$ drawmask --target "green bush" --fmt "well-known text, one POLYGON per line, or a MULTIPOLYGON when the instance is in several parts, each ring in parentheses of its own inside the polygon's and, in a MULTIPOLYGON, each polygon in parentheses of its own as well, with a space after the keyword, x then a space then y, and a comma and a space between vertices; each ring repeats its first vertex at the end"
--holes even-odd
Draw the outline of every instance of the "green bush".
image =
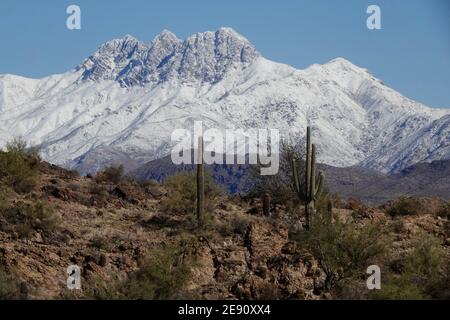
POLYGON ((395 277, 391 275, 387 275, 381 279, 383 279, 380 290, 376 290, 370 294, 370 298, 377 300, 421 300, 425 299, 425 298, 421 290, 415 284, 410 282, 406 277, 395 277))
POLYGON ((26 149, 26 143, 20 139, 16 139, 6 145, 6 151, 0 151, 0 179, 4 179, 7 185, 14 189, 17 193, 28 193, 32 191, 39 181, 39 174, 40 158, 36 151, 30 151, 26 149))
POLYGON ((96 234, 91 238, 90 243, 91 246, 97 249, 109 250, 111 246, 110 240, 103 234, 97 233, 99 234, 96 234))
POLYGON ((124 171, 124 167, 121 165, 117 166, 110 166, 106 168, 102 171, 97 173, 95 177, 95 181, 98 183, 104 182, 108 182, 116 184, 120 183, 120 182, 123 178, 124 171))
POLYGON ((407 228, 404 221, 400 219, 396 219, 398 220, 393 220, 389 225, 391 228, 393 232, 397 233, 397 234, 406 232, 407 230, 407 228))
POLYGON ((387 213, 392 216, 417 215, 421 213, 422 213, 423 209, 422 204, 419 199, 417 199, 410 197, 400 197, 400 198, 392 203, 388 208, 387 213))
MULTIPOLYGON (((251 165, 249 173, 252 184, 253 184, 248 196, 256 198, 260 197, 267 192, 270 195, 272 204, 276 204, 285 205, 291 209, 293 209, 298 206, 301 202, 295 190, 292 172, 292 165, 291 160, 294 159, 298 161, 298 171, 301 177, 304 177, 305 173, 305 166, 304 164, 305 152, 298 150, 291 145, 284 141, 283 140, 280 146, 279 163, 279 169, 277 174, 273 175, 261 175, 261 165, 251 165)), ((305 189, 304 178, 300 178, 301 189, 305 189)))
MULTIPOLYGON (((195 172, 184 172, 168 177, 165 182, 165 186, 169 189, 167 195, 161 202, 161 210, 166 212, 190 214, 195 212, 197 195, 196 192, 196 176, 195 172)), ((216 185, 210 173, 205 170, 205 178, 204 183, 205 189, 205 207, 206 211, 212 211, 214 207, 216 198, 223 194, 223 190, 216 185)))
POLYGON ((236 214, 228 221, 216 221, 216 229, 221 235, 226 237, 231 236, 235 234, 244 235, 248 227, 251 223, 251 218, 244 214, 236 214))
POLYGON ((92 180, 89 184, 88 189, 89 187, 89 192, 92 196, 87 199, 81 202, 84 202, 86 206, 90 206, 94 205, 102 207, 106 205, 109 196, 109 192, 107 186, 94 180, 92 180))
POLYGON ((375 259, 379 257, 384 253, 386 246, 383 237, 384 232, 383 227, 379 224, 371 224, 360 227, 349 222, 344 222, 338 221, 332 222, 325 216, 319 214, 314 217, 310 230, 300 230, 290 236, 311 252, 317 259, 326 276, 325 282, 324 286, 326 290, 330 290, 338 283, 342 280, 355 276, 364 274, 367 267, 375 259))
POLYGON ((438 216, 445 218, 450 219, 450 202, 448 202, 442 206, 439 210, 438 212, 438 216))
POLYGON ((39 201, 34 203, 27 203, 21 201, 3 210, 3 215, 9 223, 13 225, 16 232, 18 232, 20 237, 25 238, 29 237, 34 230, 40 230, 46 232, 53 232, 57 227, 60 221, 59 217, 47 203, 39 201))
POLYGON ((4 271, 3 266, 0 265, 0 300, 16 300, 21 298, 20 285, 18 281, 12 276, 8 274, 4 271))
POLYGON ((183 254, 179 248, 175 247, 169 247, 162 249, 154 249, 145 260, 141 262, 139 270, 131 274, 127 280, 113 285, 96 284, 90 296, 95 299, 116 299, 139 300, 162 300, 175 299, 179 297, 181 292, 185 287, 190 277, 190 269, 187 264, 183 259, 183 254))
POLYGON ((406 256, 405 261, 400 274, 396 274, 392 272, 385 277, 380 290, 373 291, 372 298, 377 299, 450 299, 450 268, 448 256, 445 250, 440 246, 439 241, 428 235, 421 238, 417 243, 412 251, 406 256))

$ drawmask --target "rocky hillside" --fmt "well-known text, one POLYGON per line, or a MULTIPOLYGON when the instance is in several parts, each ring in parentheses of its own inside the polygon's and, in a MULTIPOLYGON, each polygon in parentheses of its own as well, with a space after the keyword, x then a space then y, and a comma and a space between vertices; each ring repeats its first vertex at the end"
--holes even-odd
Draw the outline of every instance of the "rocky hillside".
MULTIPOLYGON (((342 291, 328 290, 324 285, 325 275, 319 259, 300 242, 292 240, 289 234, 302 211, 290 215, 291 209, 283 205, 272 206, 270 216, 263 216, 260 199, 244 199, 226 196, 218 192, 208 206, 212 214, 204 231, 198 231, 191 214, 181 212, 188 204, 177 198, 177 184, 138 183, 133 181, 119 181, 116 176, 79 177, 76 173, 43 163, 40 167, 40 178, 32 191, 17 193, 7 186, 9 180, 2 179, 0 211, 0 281, 0 292, 4 298, 6 288, 11 288, 13 298, 35 298, 54 299, 77 298, 117 298, 110 285, 141 277, 165 260, 172 247, 177 249, 176 261, 185 265, 187 278, 163 298, 182 297, 208 299, 324 299, 350 297, 342 291), (82 291, 70 291, 66 289, 66 269, 70 264, 82 267, 82 291), (164 258, 155 258, 154 252, 159 249, 164 258), (147 261, 146 267, 141 261, 147 261)), ((412 249, 423 234, 437 238, 441 249, 449 253, 450 238, 449 211, 443 211, 446 204, 439 200, 422 199, 423 206, 413 212, 406 206, 400 206, 401 214, 393 210, 397 205, 389 204, 379 208, 371 208, 354 201, 334 209, 334 219, 351 221, 356 227, 377 222, 393 227, 387 233, 392 239, 385 260, 397 266, 412 249)), ((355 298, 368 298, 366 292, 355 298)), ((143 297, 131 295, 124 298, 143 297)))

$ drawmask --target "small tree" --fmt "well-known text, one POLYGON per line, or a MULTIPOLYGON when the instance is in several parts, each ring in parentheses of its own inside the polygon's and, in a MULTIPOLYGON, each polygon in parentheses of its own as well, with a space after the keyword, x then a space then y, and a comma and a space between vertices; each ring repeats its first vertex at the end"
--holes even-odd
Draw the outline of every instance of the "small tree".
POLYGON ((11 224, 21 237, 26 238, 34 231, 38 230, 49 233, 56 230, 60 222, 60 218, 47 203, 40 201, 32 203, 20 201, 3 210, 3 216, 6 218, 7 222, 11 224))
POLYGON ((331 290, 339 281, 353 276, 359 273, 364 273, 370 261, 380 256, 385 251, 385 244, 381 236, 383 228, 380 224, 372 224, 361 227, 359 227, 349 222, 342 222, 337 219, 334 223, 326 215, 318 214, 312 222, 309 230, 301 230, 296 232, 291 235, 293 239, 297 241, 306 248, 317 258, 320 265, 326 274, 325 285, 325 290, 331 290))
POLYGON ((0 300, 12 300, 19 299, 21 298, 20 285, 18 281, 11 275, 6 273, 3 267, 3 266, 0 265, 0 300))
MULTIPOLYGON (((279 172, 275 175, 266 175, 264 176, 260 174, 260 168, 257 164, 250 167, 250 176, 253 186, 249 195, 253 197, 262 197, 266 193, 270 195, 272 204, 275 205, 277 204, 295 207, 300 204, 300 200, 296 194, 292 176, 291 159, 295 159, 298 161, 299 173, 304 176, 305 168, 303 164, 304 155, 302 150, 298 150, 294 147, 285 141, 282 141, 280 145, 279 172)), ((301 187, 304 188, 304 182, 301 178, 301 187)))
POLYGON ((9 186, 19 193, 27 193, 33 190, 37 183, 39 178, 39 172, 40 158, 36 150, 27 150, 26 146, 26 142, 19 138, 7 143, 6 151, 0 151, 0 178, 3 178, 7 184, 9 186))
MULTIPOLYGON (((167 195, 161 202, 161 209, 166 212, 179 213, 192 214, 196 211, 197 195, 197 185, 196 181, 197 177, 196 172, 182 172, 169 177, 165 180, 164 184, 168 189, 167 195)), ((205 170, 204 177, 204 194, 205 208, 207 211, 212 209, 214 205, 215 199, 223 193, 223 190, 217 186, 209 172, 205 170)))
POLYGON ((130 274, 126 280, 118 283, 104 283, 97 281, 94 286, 87 294, 89 298, 100 299, 153 300, 163 300, 176 299, 185 288, 191 274, 191 271, 184 256, 183 247, 171 246, 164 248, 153 249, 144 260, 140 262, 138 270, 130 274))
POLYGON ((388 208, 387 213, 392 216, 413 215, 417 215, 423 212, 423 206, 422 202, 418 199, 411 197, 405 197, 403 196, 391 203, 391 204, 388 208))
POLYGON ((413 250, 405 257, 403 265, 399 274, 392 272, 387 274, 381 289, 372 293, 371 297, 375 299, 450 299, 450 262, 445 249, 441 247, 439 241, 430 235, 424 234, 415 244, 413 250))
POLYGON ((116 184, 119 184, 123 177, 124 169, 125 168, 121 165, 117 166, 110 166, 106 168, 102 171, 97 173, 95 177, 95 179, 97 183, 104 182, 108 182, 116 184))

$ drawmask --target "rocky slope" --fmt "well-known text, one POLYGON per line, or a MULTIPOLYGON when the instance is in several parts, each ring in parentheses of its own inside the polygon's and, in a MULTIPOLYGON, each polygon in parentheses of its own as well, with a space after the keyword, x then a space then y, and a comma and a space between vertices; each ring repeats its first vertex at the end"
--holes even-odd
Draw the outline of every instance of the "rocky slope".
POLYGON ((93 179, 77 177, 70 172, 49 165, 45 171, 39 191, 25 197, 17 196, 12 202, 34 199, 47 200, 61 218, 61 224, 55 233, 36 231, 27 239, 20 239, 18 234, 12 230, 0 213, 0 261, 5 270, 15 272, 21 280, 23 289, 28 298, 54 299, 83 297, 99 282, 111 283, 126 278, 129 273, 138 269, 138 264, 152 249, 163 248, 190 238, 190 249, 194 248, 198 256, 186 289, 191 295, 207 299, 249 299, 278 298, 278 289, 282 290, 282 297, 314 299, 319 298, 312 293, 321 273, 313 257, 288 239, 288 231, 285 224, 265 217, 246 214, 251 207, 247 204, 231 201, 225 202, 214 210, 216 229, 213 233, 195 236, 195 232, 185 227, 185 217, 161 212, 158 205, 167 191, 159 186, 142 187, 133 183, 122 183, 119 187, 109 183, 103 185, 105 194, 100 194, 93 186, 93 179), (83 292, 69 292, 66 288, 66 267, 76 264, 82 268, 83 292))
MULTIPOLYGON (((195 297, 203 299, 316 299, 333 298, 323 288, 324 275, 315 258, 299 244, 290 240, 287 233, 292 221, 284 206, 275 206, 270 217, 262 216, 260 199, 221 198, 213 209, 213 216, 210 232, 198 233, 189 226, 189 216, 167 213, 160 206, 169 191, 161 185, 140 185, 133 182, 122 182, 118 185, 110 182, 97 183, 91 178, 82 178, 73 173, 47 164, 43 169, 43 176, 35 192, 22 196, 12 193, 3 193, 2 207, 15 206, 22 202, 46 201, 62 219, 57 229, 52 232, 35 229, 27 239, 22 239, 3 213, 0 216, 0 262, 5 271, 15 273, 21 283, 21 295, 28 298, 60 299, 65 298, 86 298, 87 293, 99 282, 114 283, 124 279, 132 272, 138 269, 139 263, 151 250, 185 242, 190 251, 195 250, 197 259, 190 267, 192 273, 185 290, 188 297, 195 297), (82 291, 73 293, 66 289, 66 268, 74 263, 82 268, 82 291)), ((391 251, 390 256, 399 257, 410 250, 416 238, 423 232, 437 236, 450 250, 449 224, 447 218, 436 216, 435 210, 440 206, 439 200, 427 200, 426 210, 418 215, 392 218, 384 213, 384 208, 372 208, 350 203, 347 209, 335 209, 334 214, 343 219, 354 218, 358 224, 376 221, 396 225, 391 251)))
POLYGON ((271 128, 280 130, 284 138, 297 142, 303 138, 308 124, 312 125, 314 140, 318 143, 319 162, 340 167, 359 164, 383 172, 396 172, 418 162, 446 159, 450 158, 450 111, 433 109, 411 100, 391 89, 367 71, 342 58, 335 59, 323 65, 313 65, 303 71, 265 59, 249 41, 230 28, 222 28, 214 32, 197 33, 182 41, 169 31, 164 31, 148 44, 129 36, 108 42, 71 72, 39 79, 31 79, 10 75, 0 75, 0 146, 15 136, 22 136, 33 145, 39 146, 45 159, 56 164, 78 169, 83 173, 101 168, 110 163, 125 163, 132 169, 138 165, 168 155, 174 143, 170 138, 173 131, 180 128, 191 130, 195 120, 202 120, 206 128, 271 128))

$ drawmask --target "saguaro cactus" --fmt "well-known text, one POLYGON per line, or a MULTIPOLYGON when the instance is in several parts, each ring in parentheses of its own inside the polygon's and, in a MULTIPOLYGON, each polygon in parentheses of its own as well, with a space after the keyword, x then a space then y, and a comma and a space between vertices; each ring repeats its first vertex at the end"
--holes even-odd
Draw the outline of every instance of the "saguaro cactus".
POLYGON ((197 176, 197 213, 197 222, 199 227, 203 227, 204 223, 204 174, 203 151, 203 137, 199 137, 198 142, 198 153, 197 176))
POLYGON ((323 171, 316 175, 316 150, 315 145, 311 143, 311 128, 307 127, 306 145, 305 176, 305 190, 301 190, 300 183, 300 178, 297 171, 297 165, 295 159, 292 159, 292 165, 295 188, 298 195, 305 203, 305 210, 306 228, 309 229, 311 222, 311 217, 315 210, 315 201, 317 201, 323 191, 324 179, 323 171))
POLYGON ((263 198, 263 213, 265 216, 269 216, 270 214, 270 205, 271 199, 269 194, 268 193, 264 193, 263 198))

